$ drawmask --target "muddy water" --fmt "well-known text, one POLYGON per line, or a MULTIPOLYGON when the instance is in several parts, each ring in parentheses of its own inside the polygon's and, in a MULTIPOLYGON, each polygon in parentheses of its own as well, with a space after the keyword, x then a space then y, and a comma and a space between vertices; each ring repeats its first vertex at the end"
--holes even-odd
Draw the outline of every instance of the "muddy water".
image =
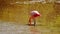
POLYGON ((60 30, 57 29, 56 27, 54 28, 46 26, 37 26, 33 27, 35 26, 22 25, 15 24, 9 23, 7 23, 3 22, 5 23, 1 22, 0 25, 0 34, 56 34, 60 34, 59 32, 60 32, 60 30))

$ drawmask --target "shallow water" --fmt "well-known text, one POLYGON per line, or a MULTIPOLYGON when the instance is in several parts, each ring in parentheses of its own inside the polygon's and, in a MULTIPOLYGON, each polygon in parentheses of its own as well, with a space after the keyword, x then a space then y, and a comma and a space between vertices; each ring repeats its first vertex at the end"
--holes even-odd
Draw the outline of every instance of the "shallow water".
POLYGON ((0 23, 0 34, 60 34, 60 29, 56 28, 58 27, 54 27, 42 26, 34 26, 22 25, 15 24, 9 23, 0 23))

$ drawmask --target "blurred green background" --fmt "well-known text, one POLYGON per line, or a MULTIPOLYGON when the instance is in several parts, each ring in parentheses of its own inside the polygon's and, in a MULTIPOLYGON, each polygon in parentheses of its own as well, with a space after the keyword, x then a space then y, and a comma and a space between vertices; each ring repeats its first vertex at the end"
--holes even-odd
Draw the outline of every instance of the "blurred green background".
MULTIPOLYGON (((16 3, 16 1, 23 2, 25 1, 23 0, 0 0, 0 20, 5 21, 12 22, 16 22, 18 24, 27 24, 28 22, 29 16, 29 12, 32 10, 36 10, 40 12, 42 16, 37 18, 36 21, 37 19, 37 24, 45 25, 48 26, 48 25, 53 26, 60 26, 60 4, 59 3, 55 3, 51 2, 53 3, 48 3, 44 4, 37 2, 34 4, 22 4, 16 3)), ((24 0, 26 1, 28 0, 24 0)))

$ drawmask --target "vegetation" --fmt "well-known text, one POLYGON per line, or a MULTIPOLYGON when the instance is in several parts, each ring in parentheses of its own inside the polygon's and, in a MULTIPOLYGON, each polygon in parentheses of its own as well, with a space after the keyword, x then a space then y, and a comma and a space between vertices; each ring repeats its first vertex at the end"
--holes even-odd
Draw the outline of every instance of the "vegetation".
MULTIPOLYGON (((19 24, 24 24, 28 23, 29 16, 29 12, 32 10, 36 10, 40 12, 42 16, 37 18, 37 23, 41 23, 43 25, 49 25, 50 24, 51 26, 51 22, 54 26, 57 25, 55 26, 59 25, 60 27, 59 23, 60 25, 60 7, 59 9, 60 5, 60 4, 52 3, 48 3, 44 4, 40 3, 30 4, 18 4, 14 3, 16 2, 16 0, 10 1, 12 0, 7 1, 9 0, 0 0, 0 19, 4 21, 17 22, 19 24)), ((22 2, 23 2, 23 1, 22 0, 22 2)))

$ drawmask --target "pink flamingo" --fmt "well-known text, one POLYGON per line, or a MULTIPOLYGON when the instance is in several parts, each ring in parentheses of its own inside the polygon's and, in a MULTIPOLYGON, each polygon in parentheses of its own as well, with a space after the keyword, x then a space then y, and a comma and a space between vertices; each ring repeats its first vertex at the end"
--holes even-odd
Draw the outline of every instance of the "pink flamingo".
POLYGON ((34 22, 34 27, 36 23, 36 22, 35 18, 39 16, 41 16, 41 14, 37 11, 34 10, 30 12, 30 16, 31 15, 29 19, 29 25, 33 24, 32 23, 32 18, 34 22))

